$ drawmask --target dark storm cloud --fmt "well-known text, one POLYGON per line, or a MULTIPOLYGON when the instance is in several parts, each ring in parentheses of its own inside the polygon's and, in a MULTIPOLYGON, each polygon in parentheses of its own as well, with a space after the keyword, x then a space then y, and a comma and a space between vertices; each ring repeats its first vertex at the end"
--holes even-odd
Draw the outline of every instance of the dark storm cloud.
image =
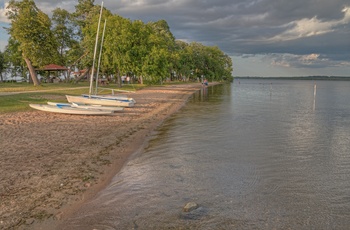
POLYGON ((337 53, 349 53, 350 45, 349 39, 350 31, 350 8, 346 12, 346 7, 350 7, 350 2, 343 0, 328 1, 310 0, 278 1, 272 0, 200 1, 121 1, 118 5, 108 7, 114 12, 131 19, 141 19, 145 21, 167 20, 176 38, 188 41, 198 41, 210 45, 217 45, 226 52, 232 55, 236 54, 287 53, 301 55, 316 53, 333 56, 337 53))
MULTIPOLYGON (((226 53, 233 56, 246 55, 265 55, 272 58, 272 63, 277 63, 281 60, 294 66, 303 65, 314 67, 310 62, 302 62, 307 55, 317 54, 309 57, 315 58, 314 63, 322 63, 322 65, 315 65, 315 67, 331 65, 349 65, 350 59, 349 55, 350 51, 350 0, 278 0, 151 0, 104 0, 104 6, 112 12, 133 20, 141 20, 145 22, 165 19, 168 23, 172 32, 176 38, 189 42, 194 41, 200 42, 206 45, 217 45, 226 53), (276 60, 276 56, 281 57, 276 60)), ((56 3, 46 0, 37 0, 36 2, 40 9, 47 8, 46 12, 58 7, 73 11, 77 1, 63 1, 56 3)), ((101 4, 100 0, 96 0, 94 4, 101 4)))

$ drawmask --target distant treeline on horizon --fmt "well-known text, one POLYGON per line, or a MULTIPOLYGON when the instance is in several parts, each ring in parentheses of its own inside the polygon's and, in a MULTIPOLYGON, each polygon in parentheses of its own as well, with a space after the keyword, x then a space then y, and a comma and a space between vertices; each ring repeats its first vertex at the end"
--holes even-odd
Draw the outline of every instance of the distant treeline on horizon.
POLYGON ((250 76, 236 76, 235 79, 272 79, 291 80, 350 80, 350 76, 302 76, 278 77, 268 77, 250 76))

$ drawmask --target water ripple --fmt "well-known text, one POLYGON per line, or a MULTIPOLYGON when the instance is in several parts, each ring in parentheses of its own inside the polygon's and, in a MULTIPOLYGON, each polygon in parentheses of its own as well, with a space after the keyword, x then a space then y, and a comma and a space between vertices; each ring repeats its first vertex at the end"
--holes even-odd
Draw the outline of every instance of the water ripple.
POLYGON ((66 221, 66 226, 74 226, 74 229, 259 229, 347 229, 350 225, 350 129, 349 82, 319 82, 316 98, 313 93, 314 81, 266 81, 242 80, 240 84, 224 85, 211 88, 206 92, 199 92, 182 111, 174 116, 160 128, 144 153, 131 160, 113 180, 110 186, 85 206, 70 220, 66 221), (196 202, 200 207, 189 214, 182 211, 183 206, 189 202, 196 202))

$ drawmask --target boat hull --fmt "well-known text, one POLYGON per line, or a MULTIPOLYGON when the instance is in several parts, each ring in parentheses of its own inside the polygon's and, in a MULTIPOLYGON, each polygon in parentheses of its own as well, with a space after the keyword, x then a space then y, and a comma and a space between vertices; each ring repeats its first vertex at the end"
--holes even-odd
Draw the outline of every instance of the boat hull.
POLYGON ((78 108, 85 109, 93 109, 113 111, 113 112, 122 111, 124 110, 124 107, 113 107, 109 106, 93 105, 78 104, 74 103, 67 103, 51 102, 47 102, 48 105, 63 106, 78 108))
POLYGON ((126 102, 130 102, 136 104, 136 100, 135 99, 124 96, 108 95, 90 95, 90 96, 86 94, 82 94, 83 97, 92 98, 97 98, 97 99, 99 98, 111 100, 117 100, 126 102))
POLYGON ((114 106, 119 107, 117 106, 126 107, 133 107, 134 105, 134 103, 129 101, 125 101, 117 100, 112 98, 104 97, 94 98, 90 97, 78 96, 74 96, 66 95, 67 100, 71 103, 84 104, 94 105, 109 106, 114 106))
POLYGON ((57 113, 69 114, 82 115, 109 115, 113 113, 113 111, 104 110, 98 109, 85 109, 67 106, 52 105, 46 104, 29 104, 30 107, 41 111, 57 113))

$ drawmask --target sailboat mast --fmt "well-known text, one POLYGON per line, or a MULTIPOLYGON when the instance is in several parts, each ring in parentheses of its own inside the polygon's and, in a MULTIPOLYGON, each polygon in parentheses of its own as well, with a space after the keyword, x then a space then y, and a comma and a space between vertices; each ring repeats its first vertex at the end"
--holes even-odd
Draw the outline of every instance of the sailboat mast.
POLYGON ((100 48, 98 63, 97 71, 96 80, 95 95, 97 95, 98 81, 98 77, 99 73, 100 65, 101 58, 103 45, 105 32, 106 24, 106 19, 105 19, 103 31, 101 43, 100 48))
POLYGON ((102 13, 103 7, 103 3, 102 1, 101 7, 99 19, 97 31, 96 36, 95 46, 94 51, 93 62, 92 71, 90 79, 90 85, 89 94, 89 98, 91 98, 92 91, 93 85, 94 70, 95 66, 95 60, 97 51, 97 47, 99 35, 99 30, 102 13))

